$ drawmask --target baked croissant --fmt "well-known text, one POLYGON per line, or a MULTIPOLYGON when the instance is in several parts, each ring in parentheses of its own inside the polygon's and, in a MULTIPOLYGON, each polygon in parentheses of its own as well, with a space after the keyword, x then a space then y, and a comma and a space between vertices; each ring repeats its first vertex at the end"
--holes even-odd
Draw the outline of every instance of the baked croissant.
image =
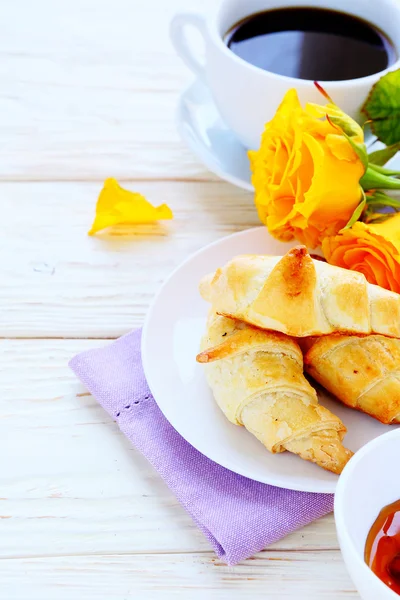
POLYGON ((298 344, 292 339, 281 333, 263 331, 232 319, 225 318, 212 313, 209 317, 206 334, 201 341, 202 352, 196 357, 198 362, 205 363, 206 377, 220 408, 232 423, 243 426, 260 440, 270 452, 276 453, 288 450, 335 473, 340 473, 352 454, 341 444, 346 430, 340 419, 318 403, 316 392, 303 376, 303 357, 298 344))
POLYGON ((256 255, 239 256, 217 271, 203 279, 200 285, 200 292, 204 299, 210 302, 218 314, 236 318, 261 328, 278 331, 298 337, 328 334, 335 332, 377 333, 393 337, 400 337, 400 295, 367 282, 363 274, 333 266, 321 261, 312 259, 303 245, 292 249, 283 257, 256 255))
POLYGON ((400 423, 400 340, 388 338, 380 335, 372 335, 363 337, 335 334, 309 341, 311 348, 306 352, 304 362, 306 371, 317 381, 346 405, 369 414, 385 424, 400 423))

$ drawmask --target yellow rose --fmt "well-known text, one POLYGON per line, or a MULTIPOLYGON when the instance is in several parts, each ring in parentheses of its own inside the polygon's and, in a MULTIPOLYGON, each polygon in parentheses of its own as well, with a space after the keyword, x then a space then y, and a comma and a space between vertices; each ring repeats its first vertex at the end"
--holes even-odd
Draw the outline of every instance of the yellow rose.
POLYGON ((363 273, 369 282, 393 291, 400 294, 400 213, 381 223, 373 224, 366 224, 358 221, 349 228, 334 236, 325 238, 322 243, 322 247, 325 257, 329 263, 363 273))
POLYGON ((261 221, 266 224, 271 234, 281 240, 286 241, 296 238, 311 248, 317 247, 325 236, 335 234, 346 225, 362 198, 362 192, 359 182, 365 170, 361 160, 342 131, 351 132, 351 138, 356 145, 364 147, 363 130, 334 104, 323 106, 309 104, 302 108, 295 90, 291 89, 287 93, 274 117, 265 127, 259 150, 249 152, 253 175, 252 180, 255 190, 255 201, 261 221))

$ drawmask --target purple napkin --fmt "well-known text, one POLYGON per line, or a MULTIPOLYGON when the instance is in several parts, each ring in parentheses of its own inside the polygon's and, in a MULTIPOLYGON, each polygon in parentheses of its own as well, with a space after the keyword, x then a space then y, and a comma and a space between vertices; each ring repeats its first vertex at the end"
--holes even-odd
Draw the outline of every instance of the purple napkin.
POLYGON ((158 472, 207 538, 219 557, 231 566, 245 559, 286 535, 333 510, 333 496, 329 494, 320 494, 292 491, 256 482, 225 469, 204 456, 195 449, 178 434, 162 414, 151 394, 146 382, 141 362, 140 341, 141 333, 138 329, 103 348, 87 351, 73 358, 69 365, 103 407, 117 422, 122 431, 158 472))

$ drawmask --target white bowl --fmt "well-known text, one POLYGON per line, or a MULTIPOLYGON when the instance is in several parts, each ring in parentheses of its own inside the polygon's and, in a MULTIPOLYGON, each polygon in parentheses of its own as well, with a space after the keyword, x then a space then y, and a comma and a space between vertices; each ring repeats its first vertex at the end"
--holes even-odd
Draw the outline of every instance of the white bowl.
POLYGON ((364 549, 367 536, 372 525, 383 507, 400 499, 400 482, 399 471, 400 449, 400 430, 398 428, 371 441, 358 451, 346 466, 340 478, 336 489, 334 510, 336 525, 341 551, 349 573, 355 585, 363 600, 400 600, 400 596, 394 592, 379 579, 370 569, 364 561, 364 549))

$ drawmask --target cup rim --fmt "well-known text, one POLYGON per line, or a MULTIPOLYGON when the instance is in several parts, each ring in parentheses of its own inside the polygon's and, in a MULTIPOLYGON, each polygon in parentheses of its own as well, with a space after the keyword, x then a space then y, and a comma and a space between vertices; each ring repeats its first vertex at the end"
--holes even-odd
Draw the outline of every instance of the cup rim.
MULTIPOLYGON (((306 85, 313 84, 315 80, 309 79, 303 79, 290 77, 265 70, 250 63, 238 56, 226 45, 217 28, 217 18, 219 14, 219 9, 209 21, 209 34, 225 56, 236 62, 239 66, 245 67, 265 78, 266 77, 275 79, 278 81, 289 82, 293 82, 293 87, 297 87, 300 85, 306 85)), ((318 83, 324 87, 324 85, 329 85, 330 89, 335 88, 347 88, 359 84, 363 85, 371 82, 371 86, 379 80, 385 74, 400 68, 400 43, 399 46, 395 45, 395 49, 398 56, 396 61, 385 69, 367 76, 354 79, 338 80, 318 80, 318 83)), ((355 16, 351 11, 345 12, 351 16, 355 16)), ((249 12, 248 17, 253 13, 249 12)), ((397 4, 393 3, 394 7, 397 4)))
POLYGON ((357 451, 347 464, 339 478, 336 489, 334 499, 334 516, 336 527, 342 539, 344 539, 346 546, 352 555, 353 559, 357 561, 358 565, 363 571, 366 577, 373 577, 381 589, 383 593, 389 594, 394 600, 399 598, 398 594, 385 584, 381 580, 369 567, 365 562, 358 551, 349 532, 345 523, 345 505, 344 500, 346 487, 349 480, 353 476, 354 470, 357 466, 370 452, 387 443, 388 439, 396 438, 400 438, 400 427, 392 431, 383 434, 374 439, 357 451))

